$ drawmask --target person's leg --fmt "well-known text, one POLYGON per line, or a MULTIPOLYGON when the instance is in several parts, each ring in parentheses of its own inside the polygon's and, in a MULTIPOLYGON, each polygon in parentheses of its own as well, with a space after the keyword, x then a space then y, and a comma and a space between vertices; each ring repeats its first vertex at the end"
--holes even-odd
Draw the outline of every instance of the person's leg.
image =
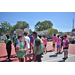
POLYGON ((68 49, 67 51, 67 59, 68 57, 68 49))
POLYGON ((37 55, 36 57, 36 61, 41 62, 41 55, 37 55))
POLYGON ((9 59, 8 52, 8 48, 6 49, 7 51, 7 56, 8 58, 6 59, 9 59))
POLYGON ((24 58, 21 58, 21 62, 24 62, 24 58))
POLYGON ((27 62, 27 55, 25 55, 25 62, 27 62))
POLYGON ((28 53, 31 53, 31 41, 30 44, 30 52, 28 53))
POLYGON ((10 47, 8 50, 8 57, 9 61, 10 61, 11 49, 10 47))
POLYGON ((55 50, 55 44, 53 44, 53 50, 55 50))
POLYGON ((58 46, 57 48, 57 54, 58 52, 58 46))
POLYGON ((59 45, 59 52, 60 54, 61 45, 59 45))
POLYGON ((21 58, 17 58, 19 59, 19 62, 21 62, 21 58))
POLYGON ((30 61, 32 61, 29 55, 27 53, 27 57, 28 57, 30 61))
POLYGON ((64 51, 64 58, 66 58, 66 51, 64 51))

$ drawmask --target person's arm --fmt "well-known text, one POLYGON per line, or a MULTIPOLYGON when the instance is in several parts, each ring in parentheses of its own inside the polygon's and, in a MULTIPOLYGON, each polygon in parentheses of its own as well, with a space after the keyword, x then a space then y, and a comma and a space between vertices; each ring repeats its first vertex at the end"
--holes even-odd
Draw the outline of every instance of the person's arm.
POLYGON ((26 47, 27 43, 28 42, 24 41, 25 45, 24 43, 24 49, 26 47))
POLYGON ((27 51, 27 49, 25 49, 19 50, 19 47, 17 47, 16 50, 16 52, 27 51))
POLYGON ((13 38, 13 44, 14 42, 14 36, 13 38))
POLYGON ((35 55, 33 59, 34 63, 36 61, 36 57, 38 53, 39 49, 39 46, 36 46, 36 50, 35 55))

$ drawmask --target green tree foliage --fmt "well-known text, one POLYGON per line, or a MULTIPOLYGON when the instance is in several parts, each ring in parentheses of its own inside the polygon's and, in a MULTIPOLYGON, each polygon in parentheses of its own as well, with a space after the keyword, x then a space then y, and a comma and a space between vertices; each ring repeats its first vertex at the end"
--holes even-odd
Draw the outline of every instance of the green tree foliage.
POLYGON ((48 29, 47 29, 49 33, 50 36, 52 36, 57 33, 58 33, 58 30, 56 29, 50 28, 48 29))
POLYGON ((52 28, 53 25, 51 21, 46 21, 46 20, 42 22, 40 22, 40 21, 36 23, 35 28, 36 31, 41 31, 45 30, 49 28, 52 28))
POLYGON ((1 35, 8 33, 10 30, 11 25, 9 23, 5 22, 2 23, 1 21, 0 30, 1 35))
POLYGON ((19 29, 25 30, 23 29, 25 28, 29 28, 29 24, 24 21, 17 21, 17 24, 13 27, 15 27, 14 30, 19 29))
POLYGON ((33 30, 29 29, 29 33, 32 33, 32 31, 33 30))
POLYGON ((13 35, 13 34, 16 29, 20 29, 24 30, 24 28, 29 28, 29 24, 24 21, 17 21, 17 24, 12 26, 8 23, 7 22, 3 22, 3 24, 1 21, 0 30, 0 35, 2 35, 8 33, 11 35, 13 35))

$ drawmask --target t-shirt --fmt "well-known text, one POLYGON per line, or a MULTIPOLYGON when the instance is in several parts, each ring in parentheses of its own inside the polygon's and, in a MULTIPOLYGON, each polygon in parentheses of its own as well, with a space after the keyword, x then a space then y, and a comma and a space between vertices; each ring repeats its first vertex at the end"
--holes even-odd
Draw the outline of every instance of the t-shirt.
POLYGON ((45 45, 47 45, 47 38, 45 38, 45 45))
MULTIPOLYGON (((29 49, 30 47, 30 38, 28 36, 24 36, 24 41, 26 41, 27 44, 25 48, 29 49)), ((25 44, 26 43, 24 43, 24 44, 25 44)))
MULTIPOLYGON (((40 44, 39 50, 37 55, 41 54, 42 52, 43 54, 43 49, 42 44, 40 44)), ((41 40, 38 36, 34 41, 34 55, 36 51, 35 40, 38 39, 39 39, 41 43, 41 41, 41 40)))
POLYGON ((17 43, 20 42, 18 38, 17 40, 17 43))
MULTIPOLYGON (((19 51, 21 52, 16 52, 18 58, 24 58, 25 54, 25 51, 19 51)), ((16 48, 19 47, 19 50, 24 49, 24 43, 22 42, 18 42, 18 45, 17 43, 16 48)))
POLYGON ((61 39, 59 38, 56 39, 57 45, 61 45, 61 39))
POLYGON ((52 37, 53 42, 55 42, 57 37, 55 36, 52 37))
POLYGON ((10 40, 11 39, 6 39, 5 41, 6 45, 10 40))
POLYGON ((43 42, 43 45, 45 45, 45 40, 43 37, 41 38, 43 42))
POLYGON ((13 40, 14 38, 14 44, 17 43, 17 36, 15 37, 14 35, 13 40))
POLYGON ((63 48, 68 47, 69 47, 69 44, 66 45, 66 41, 67 42, 69 43, 69 40, 68 39, 64 39, 63 42, 63 48))
POLYGON ((30 38, 30 42, 33 42, 33 36, 31 34, 30 38))
POLYGON ((12 43, 10 39, 6 39, 5 41, 6 45, 6 49, 11 48, 11 43, 12 43))

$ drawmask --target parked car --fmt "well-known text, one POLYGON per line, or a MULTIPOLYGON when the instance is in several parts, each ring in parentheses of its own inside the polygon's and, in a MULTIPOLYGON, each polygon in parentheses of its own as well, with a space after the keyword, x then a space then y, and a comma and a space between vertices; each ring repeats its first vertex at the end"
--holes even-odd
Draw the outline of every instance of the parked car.
POLYGON ((75 43, 75 39, 72 39, 71 38, 70 43, 74 44, 75 43))

